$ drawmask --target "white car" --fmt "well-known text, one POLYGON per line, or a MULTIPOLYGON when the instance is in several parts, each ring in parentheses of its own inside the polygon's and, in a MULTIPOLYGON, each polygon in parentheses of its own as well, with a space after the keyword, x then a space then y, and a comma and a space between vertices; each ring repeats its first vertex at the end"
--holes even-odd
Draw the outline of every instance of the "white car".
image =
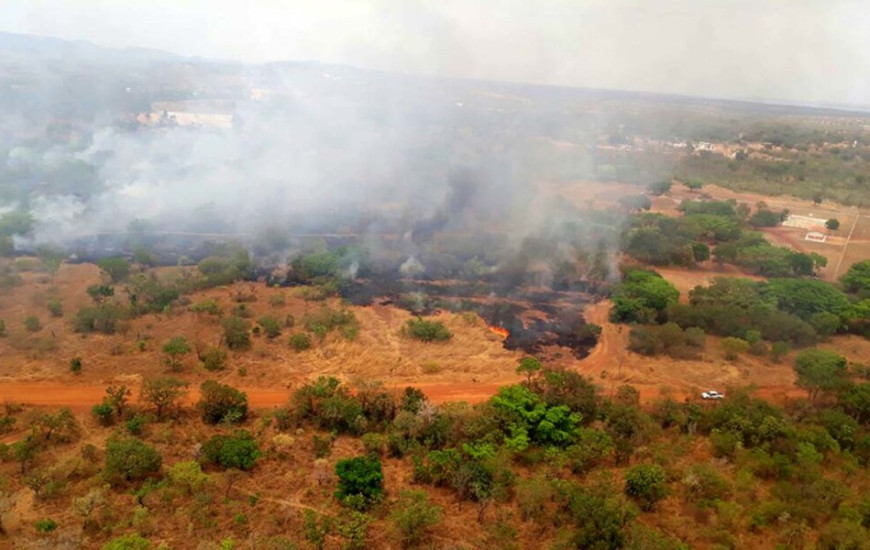
POLYGON ((724 399, 725 395, 714 390, 709 390, 701 394, 703 399, 724 399))

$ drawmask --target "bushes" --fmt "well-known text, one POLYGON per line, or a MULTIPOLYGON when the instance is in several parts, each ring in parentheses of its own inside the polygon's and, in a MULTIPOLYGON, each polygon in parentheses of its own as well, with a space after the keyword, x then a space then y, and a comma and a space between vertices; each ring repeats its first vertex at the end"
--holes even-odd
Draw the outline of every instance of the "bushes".
POLYGON ((321 339, 325 338, 327 334, 335 330, 339 330, 346 339, 351 340, 355 338, 359 330, 359 324, 353 312, 348 310, 336 310, 324 305, 320 310, 305 315, 303 322, 304 327, 321 339))
POLYGON ((268 339, 273 339, 281 335, 281 324, 274 316, 265 316, 258 319, 258 324, 262 327, 263 331, 268 339))
POLYGON ((87 333, 96 332, 106 334, 113 334, 118 330, 120 322, 127 316, 123 309, 113 304, 101 304, 96 306, 83 308, 78 311, 75 316, 73 321, 73 325, 75 332, 82 333, 87 333))
POLYGON ((657 502, 663 499, 667 494, 666 476, 662 467, 656 464, 642 464, 631 468, 625 473, 625 491, 627 495, 635 499, 643 511, 651 511, 657 502))
POLYGON ((201 397, 196 407, 201 411, 203 422, 210 424, 243 422, 248 416, 248 407, 246 394, 230 386, 209 380, 203 383, 200 388, 201 392, 201 397))
POLYGON ((721 342, 721 347, 725 354, 725 358, 728 360, 736 360, 739 354, 748 352, 750 348, 749 343, 745 340, 733 337, 726 337, 721 342))
POLYGON ((215 316, 219 316, 222 314, 222 310, 218 302, 212 299, 205 299, 190 305, 190 311, 197 314, 204 313, 215 316))
POLYGON ((379 500, 383 494, 383 474, 380 460, 376 458, 364 456, 340 460, 336 463, 335 472, 338 479, 338 488, 335 494, 336 498, 341 502, 356 508, 365 508, 370 504, 379 500))
POLYGON ((140 440, 133 437, 125 438, 112 438, 108 440, 106 448, 106 463, 105 472, 108 479, 115 482, 120 481, 127 482, 143 479, 148 476, 159 471, 162 463, 162 457, 156 449, 147 445, 140 440))
POLYGON ((311 345, 311 341, 309 337, 306 333, 296 333, 291 336, 289 340, 290 346, 297 352, 304 351, 310 349, 311 345))
POLYGON ((182 356, 190 352, 191 348, 185 337, 178 336, 180 337, 174 337, 165 343, 162 350, 165 355, 164 361, 173 371, 177 371, 181 370, 181 360, 182 356))
POLYGON ((202 453, 206 460, 225 469, 234 468, 241 470, 251 470, 260 454, 258 446, 252 435, 247 430, 236 430, 230 435, 216 435, 202 445, 202 453))
POLYGON ((411 547, 419 545, 428 539, 432 530, 441 520, 441 507, 429 504, 427 492, 418 490, 400 492, 399 499, 390 515, 390 519, 396 526, 400 534, 400 539, 403 547, 411 547))
POLYGON ((203 368, 211 372, 224 370, 226 364, 227 354, 223 350, 213 347, 209 347, 199 353, 199 358, 202 364, 203 368))
POLYGON ((452 334, 442 322, 438 321, 430 321, 419 318, 407 321, 402 330, 403 334, 416 339, 426 342, 445 341, 451 338, 452 334))
POLYGON ((63 308, 61 300, 55 297, 49 299, 46 304, 49 311, 52 317, 58 318, 63 316, 63 308))
POLYGON ((33 316, 28 316, 24 321, 24 325, 27 331, 32 332, 37 332, 42 329, 42 325, 40 321, 37 317, 33 316))
POLYGON ((629 334, 628 349, 637 353, 650 356, 665 354, 677 359, 688 359, 697 358, 704 347, 706 336, 701 328, 693 327, 688 328, 684 331, 676 323, 671 322, 661 326, 640 326, 632 328, 629 334))
POLYGON ((228 347, 232 350, 241 350, 248 349, 251 343, 250 336, 250 323, 241 317, 234 315, 223 320, 222 325, 224 333, 224 339, 228 347))
POLYGON ((611 311, 611 319, 615 322, 652 322, 662 317, 665 309, 671 304, 676 303, 679 298, 679 292, 676 288, 657 273, 651 271, 634 269, 627 272, 624 277, 622 282, 615 285, 612 293, 613 307, 611 311))

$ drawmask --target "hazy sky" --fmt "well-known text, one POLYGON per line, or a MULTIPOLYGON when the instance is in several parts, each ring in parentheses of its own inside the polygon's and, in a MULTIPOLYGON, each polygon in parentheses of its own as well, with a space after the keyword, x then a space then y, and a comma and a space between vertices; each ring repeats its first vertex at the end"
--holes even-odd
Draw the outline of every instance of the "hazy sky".
POLYGON ((656 91, 711 96, 869 105, 870 101, 870 0, 494 0, 490 1, 452 0, 353 0, 0 0, 0 30, 84 39, 106 46, 143 46, 192 55, 258 61, 285 60, 317 60, 407 72, 590 87, 656 91))

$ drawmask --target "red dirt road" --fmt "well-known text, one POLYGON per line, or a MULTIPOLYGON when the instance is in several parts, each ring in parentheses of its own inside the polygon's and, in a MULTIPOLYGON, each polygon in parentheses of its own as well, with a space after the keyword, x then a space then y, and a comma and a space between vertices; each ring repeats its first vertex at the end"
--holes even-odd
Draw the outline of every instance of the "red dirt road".
MULTIPOLYGON (((66 406, 77 412, 83 412, 100 402, 105 395, 106 385, 73 385, 47 381, 42 382, 0 382, 0 402, 13 402, 25 404, 45 406, 66 406)), ((413 384, 413 386, 422 389, 432 402, 439 403, 453 401, 463 401, 474 403, 483 401, 496 393, 499 387, 513 381, 506 381, 503 383, 413 384)), ((257 408, 267 408, 285 406, 288 402, 293 390, 279 390, 263 388, 239 388, 247 394, 251 406, 257 408)), ((198 398, 198 391, 191 391, 187 397, 188 404, 194 404, 198 398)), ((138 401, 138 388, 134 386, 132 398, 134 402, 138 401)), ((406 385, 394 387, 399 390, 406 385)))

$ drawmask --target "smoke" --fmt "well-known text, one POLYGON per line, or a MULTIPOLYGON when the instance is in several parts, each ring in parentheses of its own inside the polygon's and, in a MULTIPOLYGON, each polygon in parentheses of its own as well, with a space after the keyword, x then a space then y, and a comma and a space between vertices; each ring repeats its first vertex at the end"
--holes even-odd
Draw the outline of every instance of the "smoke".
POLYGON ((418 260, 414 256, 410 256, 406 261, 401 264, 399 271, 403 277, 416 277, 425 273, 425 266, 418 260))
MULTIPOLYGON (((597 138, 591 128, 601 121, 575 110, 576 100, 562 91, 392 75, 338 66, 298 63, 238 66, 160 59, 134 64, 132 69, 99 60, 98 51, 69 75, 52 75, 34 59, 29 84, 0 103, 0 211, 19 207, 31 212, 33 231, 15 238, 16 247, 29 251, 44 244, 76 249, 79 242, 114 240, 113 253, 130 249, 131 236, 179 235, 179 254, 187 254, 191 235, 249 243, 266 265, 277 265, 302 246, 297 238, 356 239, 370 256, 348 258, 347 276, 354 280, 371 262, 408 277, 491 272, 498 263, 525 265, 541 260, 522 247, 527 235, 543 232, 557 240, 569 235, 562 226, 581 215, 553 204, 554 197, 540 192, 540 182, 594 177, 594 162, 589 162, 588 145, 597 138), (81 73, 97 72, 112 92, 61 94, 81 73), (42 89, 39 104, 28 104, 26 90, 42 89), (496 243, 486 235, 508 236, 496 243)), ((574 262, 574 249, 562 247, 555 254, 574 262)), ((596 233, 582 239, 615 242, 614 238, 596 233)))

